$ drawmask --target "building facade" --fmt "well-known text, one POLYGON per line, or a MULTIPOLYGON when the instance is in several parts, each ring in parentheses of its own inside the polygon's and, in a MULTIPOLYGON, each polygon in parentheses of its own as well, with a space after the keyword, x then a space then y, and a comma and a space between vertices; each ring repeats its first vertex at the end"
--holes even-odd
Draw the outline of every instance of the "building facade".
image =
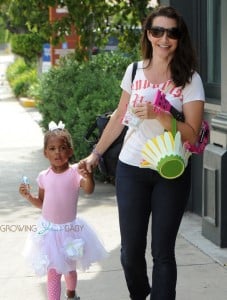
POLYGON ((221 247, 227 247, 227 238, 223 237, 227 234, 227 205, 225 205, 225 199, 227 199, 227 179, 225 185, 225 180, 227 165, 226 153, 227 143, 227 37, 227 20, 225 13, 227 10, 227 0, 175 0, 165 1, 159 3, 173 6, 182 14, 189 28, 199 59, 199 72, 202 78, 204 84, 206 99, 204 118, 209 122, 211 128, 210 143, 207 147, 203 155, 193 155, 192 182, 191 196, 187 209, 203 217, 202 231, 206 237, 221 247))

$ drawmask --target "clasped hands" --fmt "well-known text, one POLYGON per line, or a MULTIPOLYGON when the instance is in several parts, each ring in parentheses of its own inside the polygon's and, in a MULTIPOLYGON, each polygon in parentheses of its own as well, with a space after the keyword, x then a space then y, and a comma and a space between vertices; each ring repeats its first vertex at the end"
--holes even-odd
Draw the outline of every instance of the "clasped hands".
POLYGON ((97 163, 95 161, 91 160, 89 160, 89 157, 93 155, 92 154, 86 158, 82 160, 78 163, 78 170, 79 174, 85 178, 87 178, 87 177, 92 175, 93 168, 97 166, 97 163))

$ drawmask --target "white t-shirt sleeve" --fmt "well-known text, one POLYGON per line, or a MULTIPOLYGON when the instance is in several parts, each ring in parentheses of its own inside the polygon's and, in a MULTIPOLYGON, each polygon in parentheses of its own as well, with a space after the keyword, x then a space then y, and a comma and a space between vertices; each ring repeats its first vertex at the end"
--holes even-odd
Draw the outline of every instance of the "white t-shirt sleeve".
POLYGON ((194 72, 191 82, 188 84, 187 84, 183 90, 183 102, 184 104, 196 100, 205 101, 205 95, 202 81, 200 75, 196 72, 194 72))
POLYGON ((131 63, 127 68, 124 75, 120 86, 121 86, 121 88, 129 94, 131 94, 131 89, 132 81, 131 83, 132 77, 133 63, 131 63))

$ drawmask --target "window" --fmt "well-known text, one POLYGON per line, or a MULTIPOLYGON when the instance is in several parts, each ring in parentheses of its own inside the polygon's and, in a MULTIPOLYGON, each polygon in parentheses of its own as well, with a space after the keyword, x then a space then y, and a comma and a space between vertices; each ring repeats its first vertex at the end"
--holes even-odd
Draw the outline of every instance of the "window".
POLYGON ((220 0, 212 1, 214 0, 208 0, 204 2, 204 6, 201 7, 201 12, 206 10, 206 14, 204 20, 202 17, 202 27, 204 27, 202 31, 205 36, 206 37, 202 38, 203 42, 201 45, 201 54, 204 55, 201 63, 202 74, 205 88, 206 96, 211 99, 215 102, 219 102, 221 95, 221 87, 220 89, 221 81, 221 19, 221 5, 220 0))
POLYGON ((221 26, 220 21, 220 1, 218 1, 208 0, 207 13, 207 48, 208 68, 207 77, 208 83, 212 84, 213 83, 220 84, 220 79, 221 81, 220 74, 220 39, 220 30, 221 26))

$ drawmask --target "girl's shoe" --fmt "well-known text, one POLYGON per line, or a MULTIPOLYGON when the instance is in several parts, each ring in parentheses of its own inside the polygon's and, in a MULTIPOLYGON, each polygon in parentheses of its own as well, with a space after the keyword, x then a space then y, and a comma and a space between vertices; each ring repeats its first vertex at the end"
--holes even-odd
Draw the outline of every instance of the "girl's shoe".
POLYGON ((72 298, 70 298, 66 296, 66 300, 80 300, 80 297, 76 295, 72 298))

